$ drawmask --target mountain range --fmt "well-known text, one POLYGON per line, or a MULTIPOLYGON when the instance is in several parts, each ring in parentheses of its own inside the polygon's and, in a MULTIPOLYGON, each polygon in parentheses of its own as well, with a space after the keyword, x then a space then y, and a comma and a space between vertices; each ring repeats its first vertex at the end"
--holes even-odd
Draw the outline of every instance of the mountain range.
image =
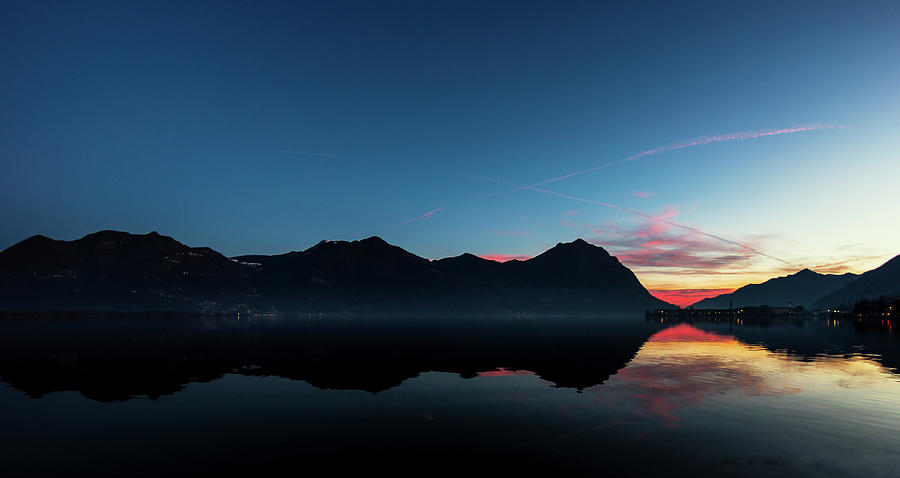
POLYGON ((787 276, 774 278, 759 284, 751 284, 741 287, 733 292, 701 300, 692 305, 696 308, 707 309, 727 309, 731 307, 743 307, 767 305, 771 306, 786 307, 790 304, 795 307, 800 306, 807 308, 817 299, 838 289, 854 281, 859 276, 849 273, 840 275, 832 274, 820 274, 808 269, 804 269, 796 273, 787 276))
POLYGON ((322 241, 306 250, 277 255, 249 255, 229 258, 207 247, 193 248, 155 232, 139 235, 115 231, 101 231, 73 241, 54 240, 38 234, 0 252, 0 311, 55 311, 78 310, 212 312, 249 310, 264 312, 421 315, 500 315, 514 313, 568 315, 602 315, 625 314, 673 306, 651 296, 631 271, 602 248, 580 239, 560 244, 529 260, 500 263, 468 254, 437 260, 425 259, 375 237, 357 241, 322 241))
POLYGON ((692 305, 700 309, 726 309, 730 307, 741 307, 766 305, 771 306, 786 307, 791 303, 794 307, 801 306, 807 309, 851 309, 856 302, 865 299, 876 299, 883 297, 890 299, 900 296, 900 254, 877 268, 858 275, 849 273, 839 275, 835 274, 819 274, 806 268, 791 275, 774 278, 760 284, 749 284, 729 293, 701 300, 692 305))
POLYGON ((858 301, 865 299, 875 299, 882 297, 889 299, 900 296, 900 254, 879 267, 862 274, 855 280, 843 287, 827 294, 813 302, 811 307, 821 309, 846 308, 851 307, 858 301))

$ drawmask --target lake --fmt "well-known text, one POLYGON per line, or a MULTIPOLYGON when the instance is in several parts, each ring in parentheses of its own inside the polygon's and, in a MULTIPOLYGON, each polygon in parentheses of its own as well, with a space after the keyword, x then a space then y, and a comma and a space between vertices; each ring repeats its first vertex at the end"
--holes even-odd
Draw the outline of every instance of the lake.
POLYGON ((675 322, 639 317, 608 319, 376 319, 244 317, 27 317, 0 319, 0 454, 5 476, 77 474, 309 473, 383 470, 391 474, 594 473, 623 476, 896 476, 900 460, 900 343, 896 322, 814 318, 770 318, 709 322, 675 322))

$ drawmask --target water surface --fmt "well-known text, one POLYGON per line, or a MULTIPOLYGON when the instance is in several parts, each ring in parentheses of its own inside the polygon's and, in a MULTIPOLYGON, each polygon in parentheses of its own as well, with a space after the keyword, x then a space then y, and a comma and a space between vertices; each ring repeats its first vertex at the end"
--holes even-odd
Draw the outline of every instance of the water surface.
POLYGON ((0 321, 0 458, 11 475, 127 472, 132 475, 290 470, 292 474, 387 469, 394 473, 529 473, 604 472, 621 476, 894 476, 900 461, 900 342, 893 324, 806 319, 700 323, 663 323, 643 319, 376 320, 243 318, 102 317, 86 319, 9 319, 0 321))

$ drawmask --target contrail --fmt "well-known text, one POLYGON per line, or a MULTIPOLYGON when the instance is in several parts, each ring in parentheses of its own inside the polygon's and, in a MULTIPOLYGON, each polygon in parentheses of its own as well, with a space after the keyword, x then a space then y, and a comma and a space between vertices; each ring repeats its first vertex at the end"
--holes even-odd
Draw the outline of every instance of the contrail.
POLYGON ((481 178, 485 180, 516 187, 522 190, 528 190, 551 195, 593 205, 598 205, 619 210, 643 217, 653 221, 662 223, 698 234, 739 247, 754 254, 769 258, 790 266, 790 263, 777 257, 770 255, 748 245, 744 244, 713 234, 704 231, 697 228, 685 225, 666 219, 648 214, 638 210, 627 208, 604 202, 598 201, 594 201, 550 190, 529 186, 522 186, 507 181, 485 177, 481 178))
POLYGON ((636 160, 646 156, 651 156, 671 151, 713 143, 746 140, 769 136, 827 129, 840 129, 852 127, 852 125, 841 125, 837 126, 814 124, 788 128, 738 132, 717 135, 703 136, 682 142, 661 146, 640 152, 626 158, 583 170, 573 172, 532 184, 531 188, 559 181, 622 163, 636 160))
POLYGON ((738 132, 725 134, 699 137, 688 141, 668 145, 646 150, 624 159, 623 161, 631 161, 644 157, 674 150, 712 143, 721 142, 747 140, 761 137, 827 129, 841 129, 851 127, 853 125, 838 125, 838 126, 814 124, 788 128, 738 132))
MULTIPOLYGON (((853 125, 832 125, 811 124, 787 128, 737 132, 717 135, 703 136, 686 141, 657 147, 640 152, 626 158, 551 178, 526 186, 518 186, 514 189, 489 194, 478 199, 480 199, 537 187, 613 166, 622 163, 636 160, 647 156, 651 156, 671 151, 713 143, 754 139, 761 137, 829 129, 840 129, 853 127, 853 125)), ((423 215, 400 222, 402 223, 412 222, 424 218, 423 215)), ((432 213, 447 209, 443 207, 430 212, 432 213)))

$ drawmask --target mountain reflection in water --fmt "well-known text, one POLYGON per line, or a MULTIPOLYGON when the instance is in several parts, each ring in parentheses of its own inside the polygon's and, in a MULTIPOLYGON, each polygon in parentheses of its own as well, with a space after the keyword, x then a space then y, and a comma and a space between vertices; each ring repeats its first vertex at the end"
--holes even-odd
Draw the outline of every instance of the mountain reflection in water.
POLYGON ((900 460, 900 376, 896 371, 900 349, 896 327, 870 322, 834 322, 823 320, 761 320, 751 323, 718 322, 666 323, 641 319, 377 320, 157 318, 100 317, 89 319, 8 319, 0 321, 0 377, 8 386, 0 387, 0 455, 11 474, 98 473, 155 474, 165 472, 253 471, 290 465, 300 471, 350 471, 388 469, 397 474, 472 472, 532 473, 605 472, 620 476, 891 476, 900 460))

